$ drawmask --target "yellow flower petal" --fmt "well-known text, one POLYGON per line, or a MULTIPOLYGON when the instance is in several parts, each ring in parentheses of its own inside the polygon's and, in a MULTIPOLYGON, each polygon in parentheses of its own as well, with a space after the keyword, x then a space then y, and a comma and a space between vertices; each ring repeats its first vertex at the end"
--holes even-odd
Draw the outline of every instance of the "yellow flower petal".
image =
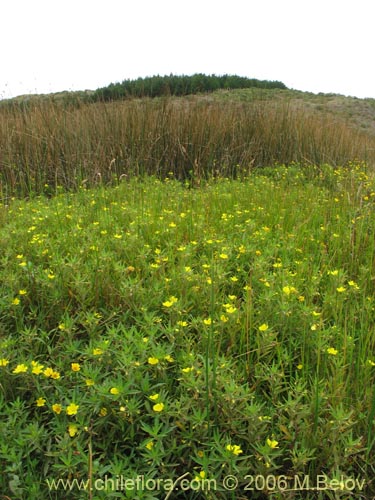
POLYGON ((78 430, 77 426, 74 424, 70 424, 69 423, 68 430, 70 437, 74 437, 77 434, 78 430))
POLYGON ((79 407, 79 405, 74 404, 76 403, 71 403, 66 409, 66 414, 72 416, 77 414, 79 407))
POLYGON ((267 438, 266 442, 269 447, 273 449, 278 448, 278 441, 267 438))
POLYGON ((60 414, 62 410, 62 408, 61 404, 53 404, 52 406, 52 410, 55 412, 53 413, 60 414))

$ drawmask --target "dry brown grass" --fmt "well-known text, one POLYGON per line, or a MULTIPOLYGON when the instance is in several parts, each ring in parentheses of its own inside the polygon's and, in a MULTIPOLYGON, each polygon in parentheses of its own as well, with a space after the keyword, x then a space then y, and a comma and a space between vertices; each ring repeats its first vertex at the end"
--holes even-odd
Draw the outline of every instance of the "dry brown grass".
POLYGON ((125 176, 144 174, 154 174, 162 177, 172 171, 178 179, 199 179, 206 176, 219 175, 230 176, 248 172, 251 168, 280 163, 300 162, 306 164, 343 164, 356 158, 374 161, 369 154, 373 147, 372 139, 360 131, 355 130, 325 114, 310 113, 304 108, 289 104, 281 100, 241 102, 210 101, 199 99, 168 98, 155 100, 148 99, 105 103, 70 105, 50 100, 36 100, 26 104, 0 107, 0 163, 2 184, 9 193, 42 192, 45 184, 67 188, 76 188, 84 181, 89 184, 99 181, 106 182, 125 176))

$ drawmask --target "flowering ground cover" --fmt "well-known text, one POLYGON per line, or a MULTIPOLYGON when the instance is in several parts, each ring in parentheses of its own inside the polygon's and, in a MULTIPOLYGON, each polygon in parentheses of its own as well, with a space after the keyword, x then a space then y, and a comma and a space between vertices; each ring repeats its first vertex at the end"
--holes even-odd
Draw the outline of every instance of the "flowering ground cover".
POLYGON ((28 200, 13 200, 0 207, 0 423, 0 491, 5 499, 210 498, 367 498, 374 494, 375 396, 375 282, 375 188, 374 177, 363 164, 352 164, 347 168, 283 166, 256 171, 244 180, 215 179, 193 188, 173 179, 133 179, 111 187, 101 187, 28 200), (143 477, 142 487, 121 487, 120 480, 143 477), (189 491, 173 489, 183 477, 191 481, 189 491), (159 479, 158 489, 144 482, 159 479), (323 476, 328 480, 317 485, 316 478, 323 476))

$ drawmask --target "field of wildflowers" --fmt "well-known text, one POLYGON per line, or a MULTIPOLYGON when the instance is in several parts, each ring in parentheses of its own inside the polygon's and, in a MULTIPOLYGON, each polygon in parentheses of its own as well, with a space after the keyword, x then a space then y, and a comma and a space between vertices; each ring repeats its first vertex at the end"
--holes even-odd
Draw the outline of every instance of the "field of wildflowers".
POLYGON ((75 194, 64 192, 50 198, 42 196, 27 201, 14 199, 0 206, 0 293, 0 493, 7 499, 207 498, 214 499, 271 498, 300 499, 372 498, 375 493, 373 460, 375 441, 375 224, 375 180, 364 164, 356 163, 347 168, 284 166, 263 169, 240 181, 223 178, 202 183, 198 189, 168 178, 129 179, 113 187, 81 188, 75 194), (115 489, 107 477, 141 477, 173 481, 184 476, 195 482, 194 490, 115 489), (310 477, 310 487, 321 474, 330 479, 325 488, 302 492, 292 487, 310 477), (83 481, 85 491, 80 491, 77 481, 70 491, 52 490, 49 481, 58 479, 83 481), (215 489, 205 490, 202 486, 207 479, 216 480, 215 489), (347 486, 355 478, 364 482, 355 491, 347 486), (251 489, 254 477, 268 479, 251 489), (236 477, 235 490, 224 478, 236 477))

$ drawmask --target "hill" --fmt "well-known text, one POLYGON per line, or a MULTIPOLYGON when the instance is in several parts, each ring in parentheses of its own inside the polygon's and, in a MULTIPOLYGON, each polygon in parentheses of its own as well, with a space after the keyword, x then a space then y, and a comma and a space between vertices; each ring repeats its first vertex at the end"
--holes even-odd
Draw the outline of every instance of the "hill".
POLYGON ((245 102, 256 100, 264 101, 287 102, 292 106, 301 109, 325 115, 331 119, 343 121, 352 127, 367 132, 370 136, 375 136, 375 99, 371 98, 360 98, 331 93, 321 93, 317 94, 290 89, 238 89, 234 90, 219 90, 212 95, 216 99, 245 102))
MULTIPOLYGON (((184 99, 198 99, 240 102, 261 101, 283 102, 297 108, 322 114, 333 119, 339 119, 354 128, 365 132, 375 137, 375 98, 360 98, 333 93, 315 93, 286 88, 282 82, 270 82, 253 79, 248 79, 249 88, 218 88, 204 92, 196 90, 184 93, 184 99)), ((68 103, 79 103, 96 101, 99 95, 103 95, 104 89, 96 89, 97 90, 64 91, 48 94, 29 94, 21 95, 11 99, 0 101, 0 106, 50 100, 68 103)), ((122 84, 110 84, 105 89, 117 87, 122 84)), ((124 84, 124 88, 131 85, 131 81, 127 80, 124 84)), ((134 80, 140 88, 142 79, 134 80)), ((144 80, 150 85, 152 78, 144 80)))

